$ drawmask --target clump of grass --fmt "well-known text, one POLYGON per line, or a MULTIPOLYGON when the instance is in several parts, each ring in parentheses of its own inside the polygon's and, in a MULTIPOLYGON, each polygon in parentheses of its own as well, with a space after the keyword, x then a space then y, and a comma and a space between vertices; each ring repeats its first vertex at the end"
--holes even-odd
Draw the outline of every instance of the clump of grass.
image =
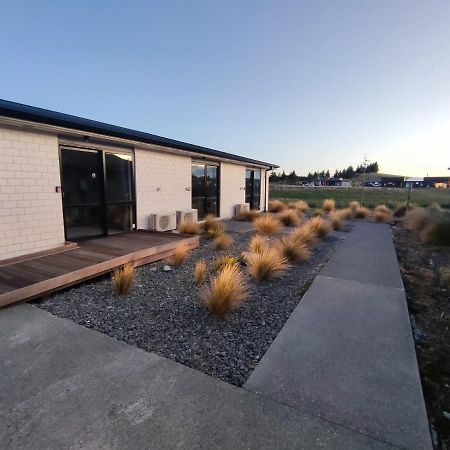
POLYGON ((291 236, 296 242, 303 243, 307 245, 311 248, 314 244, 317 238, 317 234, 314 223, 309 220, 303 224, 299 227, 295 229, 291 236))
POLYGON ((220 228, 224 229, 224 227, 220 219, 212 214, 207 214, 203 220, 202 225, 205 232, 207 232, 211 229, 216 229, 220 228))
POLYGON ((287 204, 280 200, 273 200, 269 202, 268 208, 269 212, 276 213, 278 213, 287 209, 287 204))
POLYGON ((329 222, 334 230, 340 230, 342 227, 342 216, 337 212, 331 212, 329 216, 329 222))
POLYGON ((220 270, 224 268, 226 266, 234 266, 239 265, 239 259, 236 257, 232 255, 225 255, 216 259, 215 264, 215 268, 216 270, 220 270))
POLYGON ((406 228, 413 231, 419 231, 423 229, 428 219, 428 214, 426 208, 416 208, 408 211, 405 215, 403 222, 406 228))
POLYGON ((374 217, 377 222, 386 223, 390 221, 392 217, 392 211, 385 205, 378 205, 374 210, 374 217))
POLYGON ((331 212, 335 210, 335 201, 332 199, 325 199, 323 202, 323 203, 322 207, 325 212, 331 212))
POLYGON ((324 213, 324 211, 320 208, 316 208, 313 213, 313 217, 323 217, 324 213))
POLYGON ((288 209, 286 210, 281 212, 278 216, 278 217, 285 226, 296 226, 300 225, 301 222, 301 218, 299 212, 293 209, 288 209))
POLYGON ((370 211, 366 208, 362 206, 359 206, 354 212, 354 214, 355 218, 359 218, 364 219, 368 217, 370 213, 370 211))
POLYGON ((249 245, 250 250, 253 252, 259 253, 260 252, 267 248, 268 248, 268 243, 267 239, 263 236, 259 235, 256 235, 252 237, 252 238, 249 245))
POLYGON ((299 201, 291 202, 288 204, 288 208, 297 210, 303 213, 304 213, 309 210, 309 206, 307 202, 303 200, 297 200, 299 201))
POLYGON ((397 218, 404 217, 408 210, 407 206, 405 205, 400 205, 395 210, 394 209, 393 216, 397 218))
POLYGON ((280 238, 276 243, 275 241, 274 249, 280 253, 283 257, 292 262, 303 261, 307 260, 309 257, 311 252, 308 244, 304 241, 298 240, 291 235, 280 238))
POLYGON ((248 287, 243 274, 237 265, 226 265, 220 271, 211 281, 209 286, 206 287, 201 296, 204 303, 211 313, 222 319, 223 319, 232 311, 238 307, 248 296, 248 287))
POLYGON ((217 226, 211 227, 206 230, 206 232, 209 238, 211 239, 215 239, 221 236, 223 236, 225 231, 224 228, 219 225, 217 226))
POLYGON ((325 220, 321 217, 317 216, 318 217, 314 217, 309 220, 310 224, 310 225, 315 233, 319 238, 325 238, 331 231, 331 225, 325 220))
POLYGON ((167 259, 167 262, 171 265, 175 267, 179 267, 186 261, 188 253, 189 253, 188 247, 183 243, 181 243, 175 248, 175 252, 172 256, 167 259))
POLYGON ((348 207, 348 208, 341 209, 336 211, 335 212, 342 221, 351 219, 353 217, 353 213, 352 209, 348 207))
POLYGON ((270 235, 279 232, 282 228, 282 224, 280 220, 272 214, 268 213, 269 214, 262 215, 256 218, 253 223, 255 229, 261 233, 266 235, 270 235))
POLYGON ((264 281, 269 280, 283 276, 290 266, 287 259, 283 256, 275 249, 267 247, 260 252, 249 252, 245 254, 245 259, 249 273, 256 279, 260 281, 264 281))
POLYGON ((354 213, 361 207, 360 202, 356 201, 352 201, 349 203, 349 207, 353 212, 354 213))
POLYGON ((133 263, 128 263, 121 267, 114 269, 112 276, 112 282, 115 292, 119 295, 126 295, 131 288, 133 283, 135 272, 133 263))
POLYGON ((199 234, 202 232, 202 228, 200 224, 197 222, 190 220, 186 221, 184 221, 178 226, 178 230, 180 233, 187 234, 199 234))
POLYGON ((441 210, 437 210, 429 213, 426 223, 421 231, 419 235, 422 242, 426 243, 443 245, 450 246, 450 213, 441 210))
POLYGON ((250 210, 248 211, 243 211, 239 214, 234 217, 234 220, 251 222, 259 215, 259 211, 257 210, 250 210))
POLYGON ((207 265, 205 261, 204 260, 200 260, 195 264, 194 273, 194 279, 197 284, 198 284, 202 283, 206 275, 207 271, 207 265))
POLYGON ((223 233, 221 235, 217 236, 214 240, 214 244, 216 249, 219 250, 223 250, 228 248, 232 245, 233 241, 233 239, 230 235, 223 233))

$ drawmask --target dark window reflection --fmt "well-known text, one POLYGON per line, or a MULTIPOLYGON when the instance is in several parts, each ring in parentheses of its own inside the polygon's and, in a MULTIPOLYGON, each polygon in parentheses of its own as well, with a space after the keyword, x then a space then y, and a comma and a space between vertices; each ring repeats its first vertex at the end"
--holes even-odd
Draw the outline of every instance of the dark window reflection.
POLYGON ((108 202, 132 201, 132 159, 131 155, 121 154, 105 153, 106 179, 106 197, 108 202))
POLYGON ((218 206, 219 184, 218 180, 219 172, 219 167, 203 164, 196 163, 192 165, 192 208, 197 209, 198 211, 198 216, 200 219, 204 218, 206 214, 213 214, 217 216, 219 215, 218 206))

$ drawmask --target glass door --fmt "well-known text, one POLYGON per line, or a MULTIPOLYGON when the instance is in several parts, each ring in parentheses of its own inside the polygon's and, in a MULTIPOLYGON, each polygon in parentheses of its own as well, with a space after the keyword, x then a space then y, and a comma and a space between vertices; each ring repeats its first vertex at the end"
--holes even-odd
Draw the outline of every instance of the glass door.
POLYGON ((103 177, 100 152, 96 151, 84 151, 65 149, 61 149, 62 188, 64 217, 64 221, 66 233, 66 239, 70 240, 82 237, 98 236, 104 234, 102 185, 103 181, 103 177))
POLYGON ((260 210, 261 181, 261 170, 246 170, 246 188, 245 193, 246 203, 249 203, 251 209, 255 209, 260 210))
POLYGON ((219 217, 219 166, 200 163, 192 163, 192 208, 197 209, 199 219, 204 218, 208 213, 219 217))

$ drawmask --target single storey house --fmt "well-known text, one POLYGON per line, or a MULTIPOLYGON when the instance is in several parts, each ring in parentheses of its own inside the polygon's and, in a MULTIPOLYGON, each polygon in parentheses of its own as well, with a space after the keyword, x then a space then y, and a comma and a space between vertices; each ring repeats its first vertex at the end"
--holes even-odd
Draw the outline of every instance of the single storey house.
POLYGON ((326 182, 327 187, 328 186, 341 187, 351 187, 351 180, 347 179, 339 178, 329 178, 326 182))
POLYGON ((404 185, 405 177, 401 176, 384 176, 386 177, 381 177, 381 186, 384 187, 402 188, 404 185))
POLYGON ((147 133, 4 100, 0 100, 0 260, 46 250, 67 242, 141 229, 164 231, 175 229, 178 223, 185 217, 202 219, 206 214, 213 214, 222 218, 230 218, 241 208, 266 210, 268 202, 268 173, 278 166, 237 155, 161 137, 147 133))

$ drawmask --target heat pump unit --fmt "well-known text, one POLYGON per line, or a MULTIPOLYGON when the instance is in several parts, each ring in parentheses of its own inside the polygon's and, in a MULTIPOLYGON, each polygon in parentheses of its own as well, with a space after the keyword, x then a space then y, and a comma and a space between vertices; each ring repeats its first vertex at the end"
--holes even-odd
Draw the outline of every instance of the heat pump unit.
POLYGON ((150 215, 149 228, 156 231, 167 231, 176 229, 176 212, 166 212, 168 213, 152 214, 150 215))
POLYGON ((247 203, 243 203, 245 204, 237 204, 235 207, 235 214, 236 216, 244 212, 248 212, 250 209, 250 205, 247 203))
POLYGON ((178 227, 182 222, 186 222, 190 221, 193 222, 197 222, 198 220, 198 210, 196 209, 186 209, 188 210, 177 211, 176 213, 177 225, 178 227))

